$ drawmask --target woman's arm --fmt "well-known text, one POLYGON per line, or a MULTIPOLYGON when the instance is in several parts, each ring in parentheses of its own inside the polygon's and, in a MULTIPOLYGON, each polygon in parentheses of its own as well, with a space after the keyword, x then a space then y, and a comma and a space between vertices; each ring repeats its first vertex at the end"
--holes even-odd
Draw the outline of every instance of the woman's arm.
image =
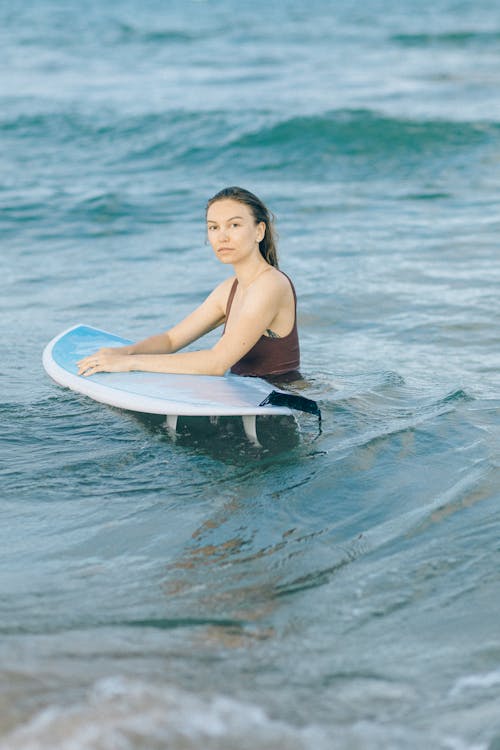
POLYGON ((176 351, 202 335, 199 331, 207 332, 224 320, 225 314, 218 306, 212 307, 214 299, 207 305, 209 299, 176 327, 159 337, 152 337, 139 344, 147 348, 167 343, 167 339, 161 336, 168 336, 168 345, 172 347, 165 352, 133 351, 127 354, 99 352, 86 358, 79 363, 79 372, 83 375, 91 375, 98 372, 130 371, 134 370, 183 374, 199 374, 222 375, 252 348, 276 316, 283 298, 283 286, 280 279, 271 274, 263 274, 252 285, 251 293, 247 292, 246 297, 236 320, 212 348, 193 352, 176 351), (213 313, 215 309, 219 309, 219 318, 215 317, 213 313), (212 313, 208 318, 204 317, 211 309, 212 313))

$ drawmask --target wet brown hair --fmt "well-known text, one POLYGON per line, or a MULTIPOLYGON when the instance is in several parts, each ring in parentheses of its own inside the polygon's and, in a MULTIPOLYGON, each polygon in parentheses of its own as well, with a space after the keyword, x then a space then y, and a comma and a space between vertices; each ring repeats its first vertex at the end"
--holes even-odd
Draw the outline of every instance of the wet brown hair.
POLYGON ((259 249, 262 256, 271 266, 278 268, 278 258, 276 236, 274 225, 274 215, 269 211, 265 205, 256 195, 245 189, 235 186, 231 186, 223 189, 213 196, 207 203, 206 209, 207 213, 211 205, 221 200, 230 199, 246 205, 250 209, 257 224, 261 222, 265 223, 265 233, 263 238, 259 244, 259 249))

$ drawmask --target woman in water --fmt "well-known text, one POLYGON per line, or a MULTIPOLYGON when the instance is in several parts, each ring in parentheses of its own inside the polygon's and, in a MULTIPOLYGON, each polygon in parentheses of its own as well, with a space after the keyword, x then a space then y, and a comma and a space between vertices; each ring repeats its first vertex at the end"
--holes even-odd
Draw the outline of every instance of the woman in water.
POLYGON ((234 275, 218 285, 202 304, 182 321, 166 332, 124 347, 102 349, 78 362, 79 374, 87 376, 100 372, 140 371, 212 375, 223 375, 227 370, 240 375, 293 379, 299 368, 299 345, 296 321, 296 295, 291 281, 279 269, 272 220, 266 206, 251 192, 237 187, 231 187, 218 192, 208 203, 206 213, 208 239, 221 263, 233 265, 234 275), (179 351, 223 323, 223 335, 212 348, 185 352, 179 351))

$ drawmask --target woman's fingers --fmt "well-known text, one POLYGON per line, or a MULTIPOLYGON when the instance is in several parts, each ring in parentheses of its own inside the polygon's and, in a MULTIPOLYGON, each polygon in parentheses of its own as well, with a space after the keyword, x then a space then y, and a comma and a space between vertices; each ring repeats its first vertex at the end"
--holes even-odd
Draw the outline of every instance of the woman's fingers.
POLYGON ((92 355, 77 362, 78 370, 79 375, 88 375, 93 374, 99 370, 100 363, 97 355, 92 355))
POLYGON ((99 350, 101 351, 88 356, 77 362, 78 374, 86 377, 99 372, 116 372, 123 371, 127 369, 124 365, 124 356, 112 350, 99 350))

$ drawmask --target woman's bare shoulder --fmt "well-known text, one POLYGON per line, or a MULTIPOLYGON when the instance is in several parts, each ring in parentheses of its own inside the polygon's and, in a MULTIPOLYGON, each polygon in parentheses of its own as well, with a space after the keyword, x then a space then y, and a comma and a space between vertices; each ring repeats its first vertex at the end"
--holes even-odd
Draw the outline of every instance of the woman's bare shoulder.
POLYGON ((234 275, 227 278, 216 286, 213 293, 215 294, 219 294, 226 297, 229 293, 236 279, 234 275))
POLYGON ((231 289, 236 278, 235 276, 231 276, 220 283, 215 287, 210 296, 218 302, 225 311, 226 305, 231 289))
POLYGON ((270 270, 260 275, 256 281, 258 282, 259 286, 262 290, 276 294, 285 295, 289 294, 291 291, 291 282, 285 274, 276 268, 271 268, 270 270))

